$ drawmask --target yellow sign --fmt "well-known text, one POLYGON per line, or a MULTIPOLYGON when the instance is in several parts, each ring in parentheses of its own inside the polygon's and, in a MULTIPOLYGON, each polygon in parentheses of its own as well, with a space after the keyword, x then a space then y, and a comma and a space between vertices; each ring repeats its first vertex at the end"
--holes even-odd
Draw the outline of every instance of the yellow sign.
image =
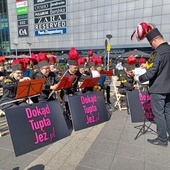
POLYGON ((107 45, 107 51, 110 51, 111 47, 111 44, 109 42, 107 45))

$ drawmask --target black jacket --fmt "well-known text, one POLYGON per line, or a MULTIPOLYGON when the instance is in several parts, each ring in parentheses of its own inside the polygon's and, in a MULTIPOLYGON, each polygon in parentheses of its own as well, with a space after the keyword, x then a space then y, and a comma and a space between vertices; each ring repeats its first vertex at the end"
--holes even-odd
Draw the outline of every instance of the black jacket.
POLYGON ((156 55, 153 62, 153 67, 149 68, 146 73, 138 77, 140 82, 144 82, 149 80, 149 91, 150 93, 165 94, 170 93, 170 45, 167 44, 169 43, 161 43, 163 44, 159 45, 155 51, 156 51, 156 55))
POLYGON ((38 98, 38 101, 47 101, 47 99, 50 100, 54 100, 56 96, 50 96, 52 97, 48 99, 49 95, 52 91, 50 88, 50 86, 54 85, 54 84, 58 83, 59 80, 57 76, 56 78, 56 75, 52 72, 49 73, 48 77, 44 76, 40 71, 39 73, 37 73, 35 78, 45 78, 45 81, 42 92, 38 98))

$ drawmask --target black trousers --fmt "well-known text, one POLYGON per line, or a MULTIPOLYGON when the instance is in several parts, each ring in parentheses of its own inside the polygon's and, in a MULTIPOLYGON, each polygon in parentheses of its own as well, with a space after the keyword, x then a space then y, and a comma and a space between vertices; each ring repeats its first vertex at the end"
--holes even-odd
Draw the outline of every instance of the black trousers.
POLYGON ((158 138, 163 141, 166 141, 167 139, 167 138, 170 134, 170 94, 151 94, 151 97, 152 111, 155 117, 155 121, 157 126, 158 138), (168 136, 167 135, 168 133, 168 136))

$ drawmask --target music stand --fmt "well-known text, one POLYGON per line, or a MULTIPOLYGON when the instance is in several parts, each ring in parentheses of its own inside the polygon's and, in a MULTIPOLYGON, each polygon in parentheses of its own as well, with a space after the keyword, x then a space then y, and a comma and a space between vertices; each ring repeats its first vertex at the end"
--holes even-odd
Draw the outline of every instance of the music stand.
POLYGON ((73 83, 74 79, 75 81, 76 76, 74 75, 69 75, 71 76, 66 76, 62 77, 58 83, 58 85, 56 89, 55 90, 51 90, 53 91, 49 94, 48 99, 50 98, 55 91, 58 91, 62 89, 67 89, 71 87, 73 83))
POLYGON ((100 74, 105 74, 107 76, 113 76, 113 71, 111 70, 109 71, 101 71, 100 74))
POLYGON ((142 135, 146 133, 146 132, 150 132, 147 130, 151 130, 149 131, 153 132, 157 134, 157 132, 150 127, 152 125, 152 121, 149 125, 146 125, 146 121, 147 119, 145 117, 144 115, 143 120, 143 124, 138 126, 133 127, 139 129, 139 131, 135 137, 134 140, 135 140, 141 136, 142 135))
POLYGON ((56 91, 63 89, 66 89, 71 87, 73 83, 73 82, 76 77, 75 75, 71 75, 69 76, 65 76, 60 80, 56 89, 56 91))
POLYGON ((98 81, 99 83, 100 77, 95 77, 97 78, 86 78, 81 85, 80 88, 92 87, 96 85, 97 85, 98 81))
POLYGON ((139 129, 139 131, 135 137, 134 140, 135 140, 147 132, 149 132, 150 129, 151 132, 158 133, 152 129, 151 126, 152 123, 154 123, 150 121, 150 124, 148 125, 146 125, 146 123, 148 119, 149 118, 146 118, 145 114, 145 110, 143 110, 142 106, 139 99, 139 90, 136 89, 132 91, 127 91, 126 94, 128 104, 128 108, 129 112, 131 115, 132 122, 144 122, 142 123, 144 124, 133 127, 139 129))
POLYGON ((38 78, 40 79, 36 79, 20 82, 19 81, 18 86, 16 95, 16 99, 25 98, 27 98, 39 95, 42 91, 42 90, 45 80, 44 78, 38 78))
POLYGON ((40 79, 26 80, 28 81, 18 82, 18 84, 15 100, 9 101, 10 102, 5 102, 1 104, 0 105, 1 106, 12 103, 20 101, 23 101, 23 99, 33 97, 39 95, 42 91, 42 90, 45 80, 44 78, 38 78, 40 79))

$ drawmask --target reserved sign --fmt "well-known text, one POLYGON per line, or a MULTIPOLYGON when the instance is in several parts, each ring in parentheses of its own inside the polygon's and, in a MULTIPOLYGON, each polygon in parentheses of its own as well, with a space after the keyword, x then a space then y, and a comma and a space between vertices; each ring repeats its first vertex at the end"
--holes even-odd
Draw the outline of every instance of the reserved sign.
POLYGON ((16 157, 17 156, 18 156, 37 149, 41 147, 45 146, 54 142, 70 135, 71 133, 68 129, 63 114, 63 112, 60 105, 58 101, 56 100, 57 101, 53 101, 35 104, 22 107, 18 107, 9 109, 6 110, 6 115, 9 128, 13 145, 16 157))

